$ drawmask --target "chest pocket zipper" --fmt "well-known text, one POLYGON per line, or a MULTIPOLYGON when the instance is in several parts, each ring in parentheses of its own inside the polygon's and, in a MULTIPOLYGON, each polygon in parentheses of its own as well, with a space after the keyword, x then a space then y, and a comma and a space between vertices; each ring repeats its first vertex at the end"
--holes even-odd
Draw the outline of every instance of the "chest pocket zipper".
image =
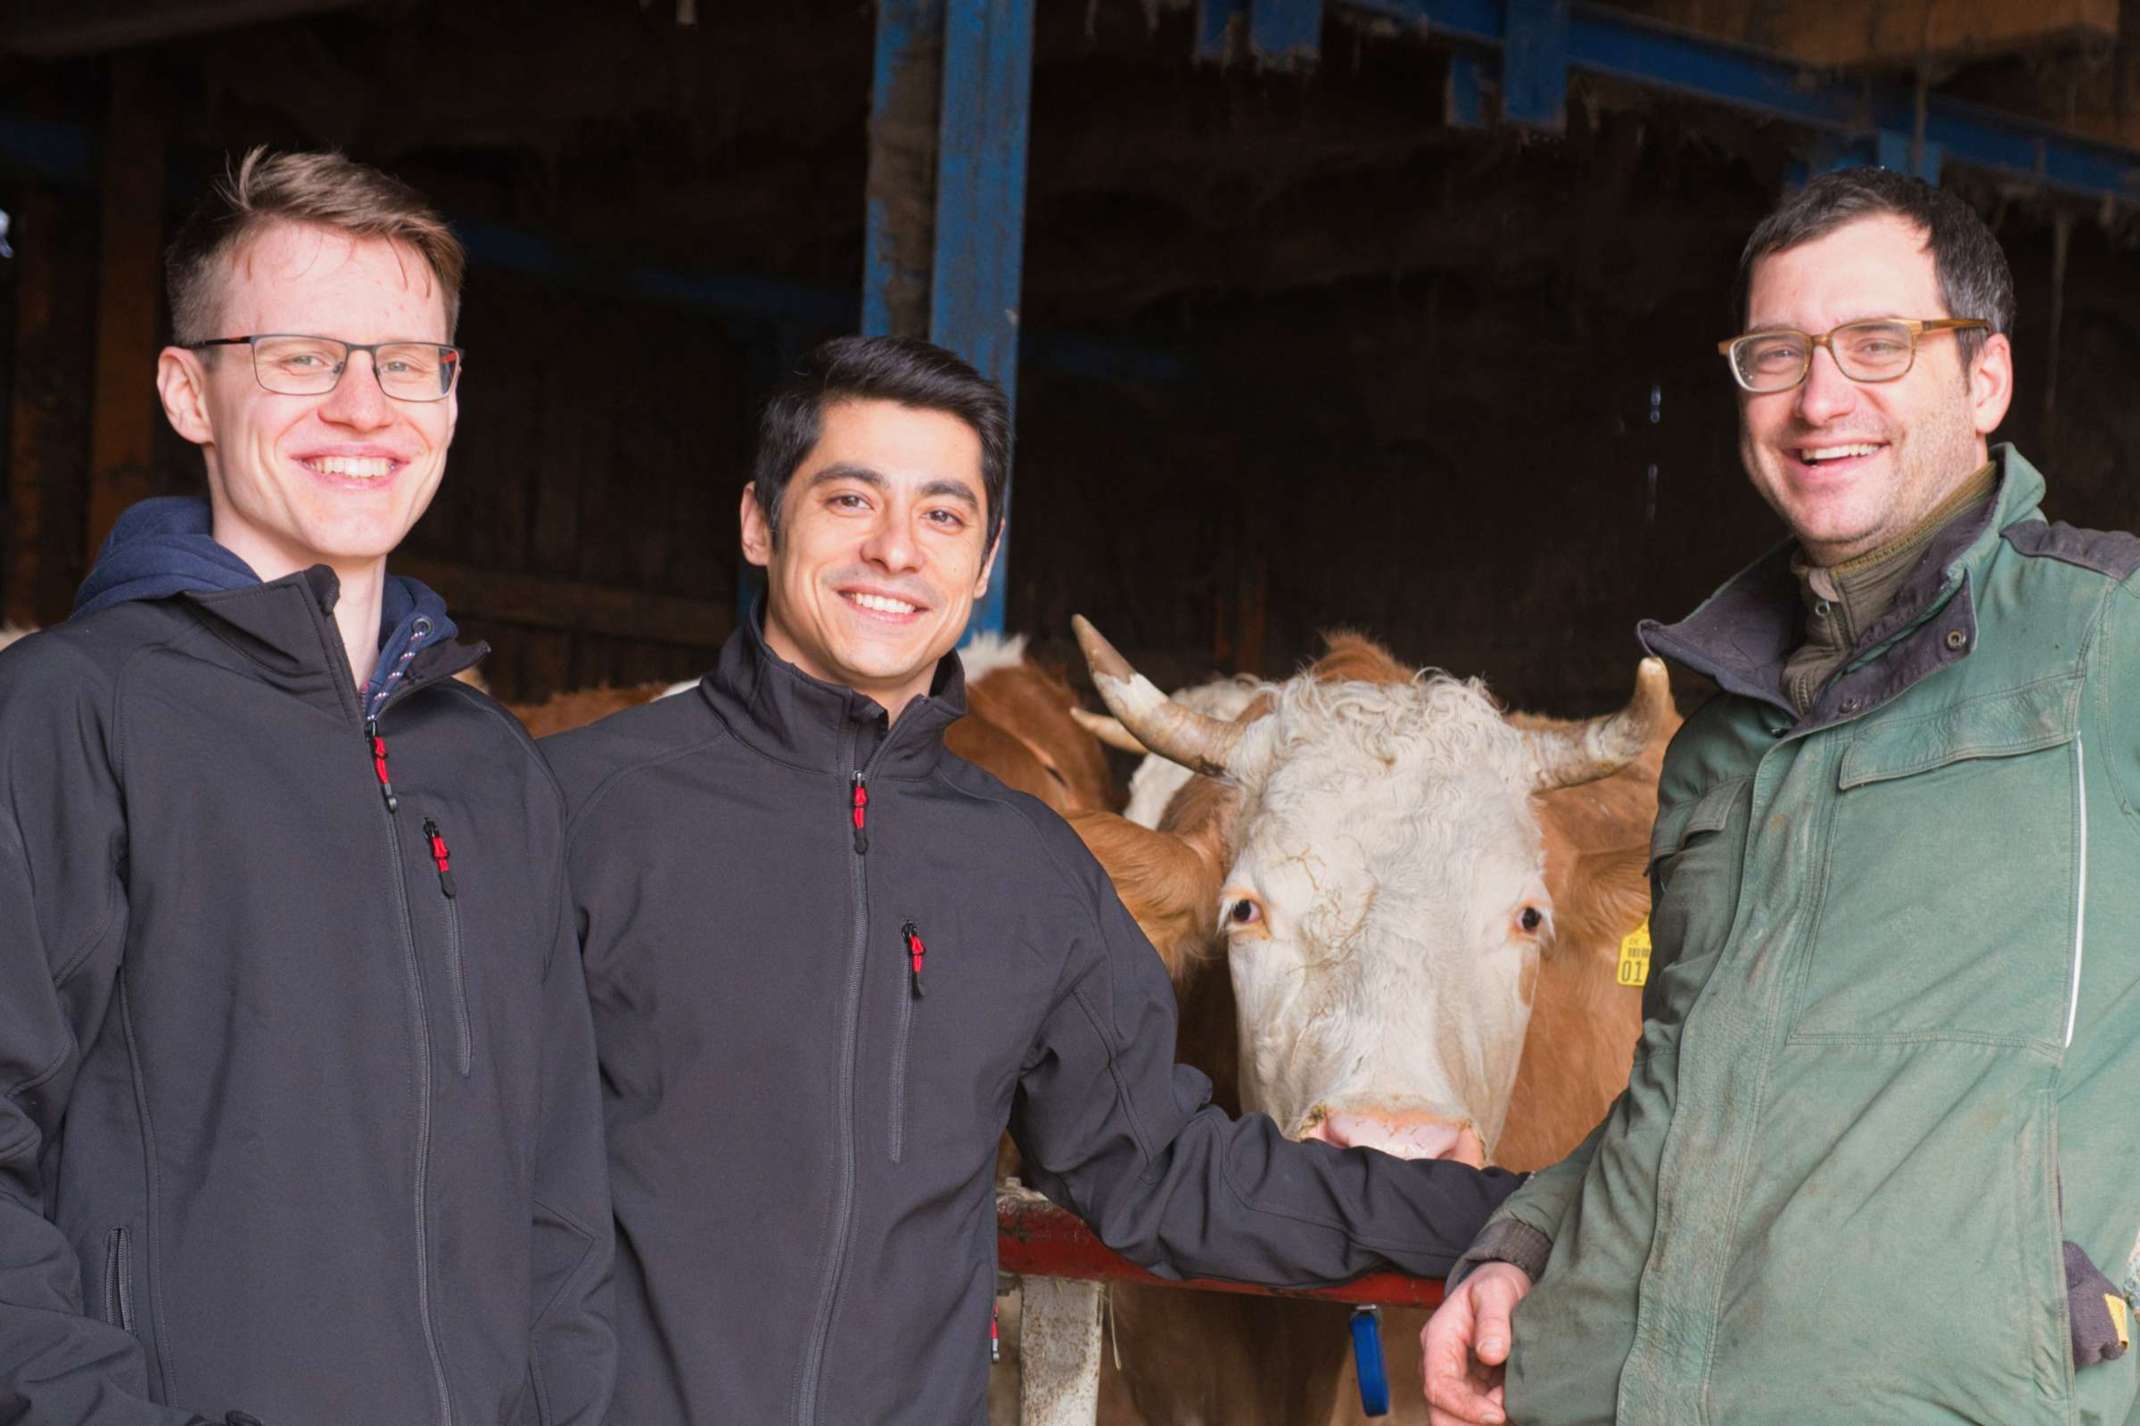
POLYGON ((105 1313, 107 1321, 129 1332, 134 1331, 134 1314, 130 1236, 126 1227, 115 1227, 108 1232, 105 1277, 105 1313))
POLYGON ((913 1016, 916 1002, 925 994, 923 976, 926 947, 917 925, 909 919, 901 927, 901 947, 906 963, 905 992, 901 996, 891 1075, 891 1098, 889 1132, 890 1159, 894 1163, 902 1162, 907 1072, 913 1016))
POLYGON ((465 982, 460 915, 458 909, 457 887, 451 867, 449 850, 436 820, 427 817, 422 826, 438 876, 446 913, 447 933, 446 963, 457 1028, 457 1070, 464 1078, 470 1074, 472 1065, 472 1030, 465 982))

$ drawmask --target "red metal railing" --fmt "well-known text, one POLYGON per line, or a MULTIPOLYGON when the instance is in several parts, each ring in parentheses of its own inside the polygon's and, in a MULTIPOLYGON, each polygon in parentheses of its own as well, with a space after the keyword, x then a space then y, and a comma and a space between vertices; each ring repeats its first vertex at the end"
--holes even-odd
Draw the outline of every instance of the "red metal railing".
POLYGON ((1432 1308, 1443 1296, 1442 1282, 1391 1272, 1369 1274, 1335 1286, 1308 1288, 1276 1288, 1210 1279, 1171 1280, 1159 1277, 1115 1254, 1097 1239, 1080 1219, 1045 1200, 999 1193, 999 1268, 1013 1274, 1090 1281, 1127 1281, 1165 1287, 1253 1295, 1325 1300, 1343 1303, 1432 1308))

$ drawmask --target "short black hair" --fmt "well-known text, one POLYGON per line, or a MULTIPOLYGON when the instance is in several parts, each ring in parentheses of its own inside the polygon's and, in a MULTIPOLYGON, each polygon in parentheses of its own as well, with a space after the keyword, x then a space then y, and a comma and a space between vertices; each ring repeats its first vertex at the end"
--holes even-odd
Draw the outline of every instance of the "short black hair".
MULTIPOLYGON (((1821 238, 1860 218, 1887 215, 1899 217, 1925 233, 1941 295, 1950 316, 1983 319, 1992 333, 2010 333, 2016 309, 2012 273, 2002 247, 1976 212, 1963 199, 1914 177, 1881 167, 1857 167, 1820 174, 1787 198, 1755 228, 1739 261, 1738 318, 1744 321, 1752 270, 1758 260, 1821 238)), ((1985 331, 1966 329, 1955 333, 1965 369, 1984 343, 1985 331)))
POLYGON ((788 482, 819 438, 825 409, 845 400, 882 400, 955 416, 975 432, 981 446, 986 522, 985 550, 993 547, 1002 528, 1010 452, 1009 402, 1000 387, 950 351, 919 339, 883 336, 844 336, 824 342, 809 353, 794 379, 769 399, 762 416, 752 470, 756 498, 776 543, 779 537, 781 502, 788 482))

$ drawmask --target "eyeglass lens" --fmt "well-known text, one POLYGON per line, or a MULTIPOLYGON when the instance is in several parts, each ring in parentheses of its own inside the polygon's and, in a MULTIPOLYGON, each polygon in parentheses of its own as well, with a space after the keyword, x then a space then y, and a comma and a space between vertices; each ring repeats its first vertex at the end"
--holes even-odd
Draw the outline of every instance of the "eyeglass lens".
MULTIPOLYGON (((1844 375, 1856 380, 1875 382, 1894 379, 1909 370, 1915 353, 1911 328, 1901 323, 1875 320, 1838 326, 1829 336, 1828 345, 1844 375)), ((1806 374, 1816 342, 1804 334, 1792 331, 1751 335, 1740 339, 1732 348, 1733 363, 1745 387, 1756 392, 1780 390, 1795 386, 1806 374)))
MULTIPOLYGON (((351 355, 349 347, 332 339, 297 336, 273 336, 252 342, 256 373, 263 387, 280 394, 321 395, 335 388, 351 355)), ((451 393, 459 365, 452 350, 431 343, 386 343, 373 352, 374 368, 380 387, 390 396, 409 401, 436 401, 451 393)))

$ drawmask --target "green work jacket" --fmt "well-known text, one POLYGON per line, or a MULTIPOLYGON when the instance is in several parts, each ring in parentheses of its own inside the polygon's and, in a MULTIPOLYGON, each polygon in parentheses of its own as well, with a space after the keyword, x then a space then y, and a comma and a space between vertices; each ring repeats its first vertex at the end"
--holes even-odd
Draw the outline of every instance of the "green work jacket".
POLYGON ((2136 1354, 2076 1371, 2070 1357, 2061 1239, 2075 1240, 2131 1299, 2140 1221, 2140 565, 2140 540, 2044 522, 2042 476, 2009 447, 1999 447, 2000 488, 1986 512, 1947 530, 1802 719, 1783 696, 1779 674, 1802 619, 1786 547, 1735 577, 1682 624, 1641 628, 1648 649, 1712 678, 1723 691, 1688 720, 1665 757, 1652 845, 1653 959, 1629 1088, 1573 1156, 1536 1176, 1497 1215, 1551 1241, 1542 1278, 1515 1314, 1507 1407, 1519 1426, 1997 1423, 2135 1422, 2136 1354))

